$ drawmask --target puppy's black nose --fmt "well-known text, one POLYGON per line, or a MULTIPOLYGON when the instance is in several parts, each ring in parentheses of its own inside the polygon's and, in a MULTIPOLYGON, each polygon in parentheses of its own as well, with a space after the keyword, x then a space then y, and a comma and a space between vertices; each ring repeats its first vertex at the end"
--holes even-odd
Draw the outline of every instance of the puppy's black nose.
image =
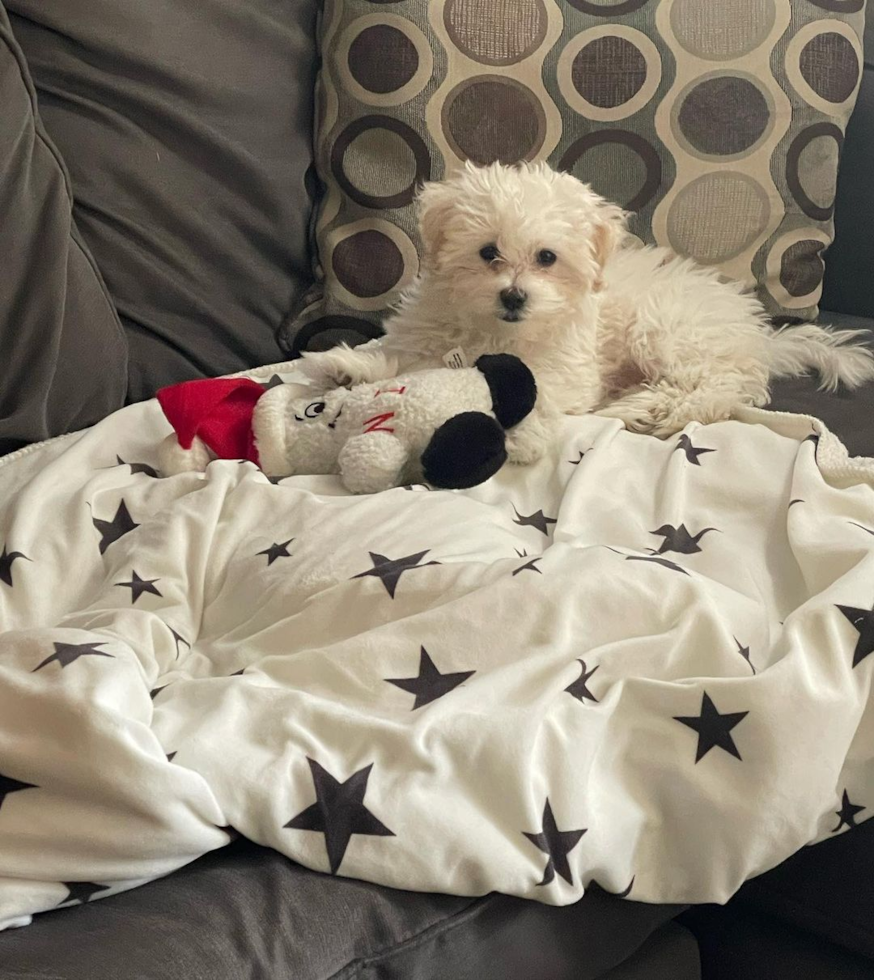
POLYGON ((527 300, 527 294, 523 291, 515 287, 511 287, 503 290, 499 294, 502 305, 507 311, 512 313, 517 312, 523 308, 527 300))

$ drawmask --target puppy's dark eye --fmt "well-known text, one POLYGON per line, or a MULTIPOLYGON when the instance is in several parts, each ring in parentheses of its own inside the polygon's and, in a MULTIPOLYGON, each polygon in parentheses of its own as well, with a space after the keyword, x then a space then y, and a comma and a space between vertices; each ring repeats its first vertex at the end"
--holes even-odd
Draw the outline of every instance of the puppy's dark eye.
POLYGON ((315 418, 323 412, 325 408, 325 402, 315 402, 307 406, 304 413, 307 418, 315 418))
POLYGON ((552 266, 557 260, 557 256, 552 250, 543 249, 538 252, 537 259, 538 263, 542 266, 552 266))
POLYGON ((499 256, 498 248, 493 244, 489 244, 480 249, 479 254, 482 259, 487 262, 495 261, 499 256))

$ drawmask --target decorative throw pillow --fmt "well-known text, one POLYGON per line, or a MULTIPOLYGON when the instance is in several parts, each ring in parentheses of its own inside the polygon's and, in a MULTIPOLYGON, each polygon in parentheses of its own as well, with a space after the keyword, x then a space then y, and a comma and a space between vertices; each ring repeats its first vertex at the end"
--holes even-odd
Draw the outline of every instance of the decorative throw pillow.
POLYGON ((416 275, 418 243, 412 202, 418 181, 440 178, 466 158, 480 162, 542 159, 571 172, 634 213, 630 227, 641 239, 670 246, 754 287, 774 317, 815 317, 823 273, 822 253, 830 242, 838 157, 860 78, 865 0, 423 0, 326 0, 320 31, 323 59, 317 94, 316 163, 326 190, 315 223, 319 281, 285 336, 293 350, 368 337, 394 297, 416 275))

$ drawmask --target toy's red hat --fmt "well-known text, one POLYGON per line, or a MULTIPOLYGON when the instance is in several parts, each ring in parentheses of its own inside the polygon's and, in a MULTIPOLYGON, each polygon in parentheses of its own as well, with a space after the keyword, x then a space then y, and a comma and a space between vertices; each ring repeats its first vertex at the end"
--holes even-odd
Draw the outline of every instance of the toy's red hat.
POLYGON ((158 390, 156 397, 177 435, 180 445, 189 450, 195 436, 199 437, 219 459, 246 459, 258 465, 259 459, 252 429, 253 412, 257 402, 264 393, 264 388, 258 383, 246 378, 192 380, 158 390))

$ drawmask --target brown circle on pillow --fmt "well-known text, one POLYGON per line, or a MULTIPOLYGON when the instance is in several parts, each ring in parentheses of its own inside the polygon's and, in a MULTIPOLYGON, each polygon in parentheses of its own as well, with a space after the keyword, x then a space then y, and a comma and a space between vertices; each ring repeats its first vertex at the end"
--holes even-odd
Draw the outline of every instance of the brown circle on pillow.
MULTIPOLYGON (((616 144, 627 147, 637 155, 645 168, 645 178, 640 188, 631 199, 625 202, 619 202, 624 209, 631 211, 638 211, 650 201, 659 189, 662 177, 662 161, 657 151, 648 141, 638 134, 620 129, 609 129, 587 134, 574 142, 565 152, 558 164, 558 169, 571 173, 587 152, 598 146, 616 144)), ((585 181, 594 183, 597 187, 597 178, 593 175, 585 174, 578 171, 576 175, 585 181)))
POLYGON ((722 155, 734 155, 750 149, 760 138, 767 128, 771 115, 766 98, 751 80, 731 75, 707 78, 687 93, 679 110, 677 123, 682 134, 695 150, 703 154, 722 155))
POLYGON ((442 123, 445 137, 459 157, 481 165, 497 162, 508 164, 534 159, 544 141, 546 129, 545 113, 538 99, 530 89, 513 79, 504 76, 486 75, 468 79, 460 83, 447 97, 442 110, 442 123))
POLYGON ((864 6, 865 0, 810 0, 810 2, 819 8, 838 13, 853 13, 862 10, 864 6))
POLYGON ((644 55, 633 43, 625 38, 613 35, 606 35, 588 42, 577 54, 570 69, 574 87, 583 99, 599 108, 614 108, 627 102, 639 92, 646 80, 647 66, 644 55))
MULTIPOLYGON (((427 180, 430 176, 431 164, 430 154, 424 141, 410 126, 393 117, 381 115, 368 115, 353 121, 338 136, 331 150, 330 163, 332 172, 341 189, 354 201, 362 206, 374 209, 387 209, 403 207, 412 203, 418 184, 427 180), (398 136, 409 152, 411 167, 414 177, 407 185, 399 190, 387 186, 384 194, 374 195, 371 187, 363 188, 354 184, 354 172, 347 172, 345 156, 348 150, 355 140, 365 132, 385 130, 398 136)), ((399 144, 395 139, 390 146, 395 149, 399 144)))
POLYGON ((335 246, 331 258, 333 271, 338 281, 349 293, 362 298, 371 298, 389 292, 400 280, 404 271, 404 259, 398 247, 388 236, 377 230, 363 230, 344 238, 335 246))
POLYGON ((389 25, 373 25, 362 30, 353 41, 348 52, 348 68, 353 78, 367 91, 383 95, 400 89, 412 79, 419 67, 419 57, 415 45, 401 30, 389 25))
POLYGON ((824 265, 821 254, 825 247, 823 241, 808 239, 791 244, 782 254, 779 277, 780 282, 789 294, 794 297, 806 296, 815 290, 824 278, 824 265))
POLYGON ((859 62, 855 49, 847 37, 832 31, 828 31, 814 36, 802 49, 799 59, 799 69, 803 78, 815 93, 827 101, 836 104, 844 103, 854 92, 859 76, 859 62))
POLYGON ((570 0, 571 4, 579 10, 583 12, 602 17, 614 17, 624 15, 637 10, 645 5, 649 0, 625 0, 615 3, 600 3, 589 0, 570 0))
MULTIPOLYGON (((788 149, 786 157, 786 181, 793 198, 805 215, 816 221, 829 221, 834 213, 834 199, 826 206, 822 206, 812 199, 803 186, 802 162, 804 150, 814 141, 822 137, 828 137, 834 140, 837 145, 838 157, 844 140, 844 135, 835 123, 821 122, 808 127, 796 136, 788 149)), ((833 179, 835 175, 829 172, 829 176, 833 179)))
POLYGON ((489 65, 508 65, 521 62, 539 48, 545 37, 549 19, 542 0, 448 0, 444 8, 444 25, 449 36, 459 50, 476 62, 489 65))

